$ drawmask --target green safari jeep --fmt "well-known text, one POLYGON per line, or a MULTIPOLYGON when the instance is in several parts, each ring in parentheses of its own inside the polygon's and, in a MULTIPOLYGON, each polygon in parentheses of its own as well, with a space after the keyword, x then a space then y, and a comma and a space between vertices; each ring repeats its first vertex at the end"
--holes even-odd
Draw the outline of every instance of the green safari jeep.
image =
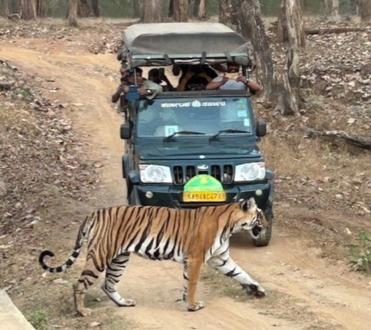
MULTIPOLYGON (((129 99, 130 114, 128 119, 121 127, 121 138, 126 140, 126 147, 122 160, 123 176, 126 180, 128 204, 133 205, 152 205, 183 208, 195 208, 201 206, 235 202, 239 200, 254 197, 259 207, 263 210, 270 225, 267 230, 263 230, 254 242, 256 246, 267 246, 271 238, 273 213, 274 181, 274 173, 266 168, 263 156, 258 147, 258 142, 266 133, 266 124, 261 120, 256 120, 249 93, 245 91, 197 90, 199 91, 171 91, 161 93, 151 100, 145 98, 129 99)), ((243 37, 220 23, 160 23, 158 24, 136 24, 127 28, 123 34, 124 48, 119 58, 125 59, 131 68, 151 66, 164 67, 176 64, 223 64, 232 61, 241 65, 245 75, 251 64, 243 37)))

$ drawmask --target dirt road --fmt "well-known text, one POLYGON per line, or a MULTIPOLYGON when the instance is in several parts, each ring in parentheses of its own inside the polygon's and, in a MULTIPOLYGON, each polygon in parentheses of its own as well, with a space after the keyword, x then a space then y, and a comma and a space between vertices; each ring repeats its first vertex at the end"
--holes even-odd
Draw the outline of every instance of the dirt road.
MULTIPOLYGON (((285 232, 279 206, 276 210, 277 216, 272 241, 267 248, 255 248, 240 238, 235 241, 231 253, 233 258, 266 288, 268 294, 266 298, 239 302, 224 290, 216 289, 205 280, 199 286, 198 297, 206 302, 206 308, 196 313, 187 313, 183 303, 177 301, 181 296, 182 274, 181 265, 168 262, 153 262, 134 257, 124 274, 120 289, 127 297, 136 299, 138 304, 136 308, 118 309, 111 301, 103 300, 97 308, 110 308, 130 321, 133 329, 267 329, 275 328, 286 329, 345 329, 369 330, 371 322, 371 281, 353 272, 342 262, 332 263, 321 257, 321 246, 315 246, 304 237, 293 237, 285 232)), ((52 44, 36 40, 18 40, 19 45, 23 43, 26 47, 2 43, 0 48, 2 57, 25 71, 33 73, 39 78, 52 80, 49 98, 64 104, 69 103, 66 108, 75 128, 83 131, 95 156, 102 160, 102 190, 95 195, 97 206, 110 205, 122 203, 125 197, 124 181, 121 177, 120 163, 123 150, 123 142, 119 137, 119 126, 123 118, 114 111, 110 98, 116 87, 118 79, 118 63, 113 54, 95 55, 87 51, 85 47, 76 42, 66 40, 52 44)), ((290 216, 284 220, 290 222, 290 216)))

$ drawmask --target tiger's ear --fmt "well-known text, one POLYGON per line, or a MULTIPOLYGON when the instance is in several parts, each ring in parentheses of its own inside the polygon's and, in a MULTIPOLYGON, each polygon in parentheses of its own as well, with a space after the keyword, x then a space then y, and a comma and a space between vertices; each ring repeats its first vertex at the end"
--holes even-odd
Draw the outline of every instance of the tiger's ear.
POLYGON ((255 199, 252 197, 250 199, 249 197, 248 204, 248 208, 249 210, 253 208, 256 208, 257 207, 255 199))

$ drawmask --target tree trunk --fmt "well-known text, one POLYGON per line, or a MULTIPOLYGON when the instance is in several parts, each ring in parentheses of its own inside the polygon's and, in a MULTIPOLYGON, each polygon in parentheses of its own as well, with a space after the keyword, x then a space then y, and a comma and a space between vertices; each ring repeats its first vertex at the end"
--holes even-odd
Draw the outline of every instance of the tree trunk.
POLYGON ((68 5, 68 13, 67 18, 70 26, 74 26, 77 27, 78 25, 77 20, 78 4, 78 0, 69 0, 68 5))
POLYGON ((9 5, 8 0, 3 0, 2 7, 2 11, 4 16, 6 17, 10 14, 9 9, 9 5))
POLYGON ((285 71, 282 76, 284 88, 284 93, 281 93, 284 111, 284 114, 299 114, 299 101, 300 79, 300 67, 299 48, 305 48, 305 37, 302 20, 299 0, 282 0, 277 35, 278 41, 287 41, 289 45, 286 60, 285 71))
MULTIPOLYGON (((259 0, 231 0, 232 6, 227 8, 232 10, 229 15, 221 14, 222 17, 226 17, 231 16, 232 24, 236 27, 236 31, 242 34, 246 40, 250 41, 252 46, 258 70, 258 79, 263 86, 265 100, 269 101, 276 105, 276 109, 281 110, 282 114, 286 115, 294 113, 299 115, 296 98, 291 97, 292 92, 297 92, 297 88, 298 76, 298 52, 290 48, 286 62, 286 70, 281 77, 281 82, 278 78, 277 72, 274 72, 274 67, 272 57, 272 53, 261 16, 259 0), (294 87, 294 91, 291 87, 291 83, 294 87)), ((249 48, 249 41, 247 45, 249 48)))
MULTIPOLYGON (((100 17, 99 5, 98 0, 92 0, 92 10, 95 17, 100 17)), ((139 14, 138 15, 139 17, 139 14)))
POLYGON ((274 99, 273 94, 275 90, 274 85, 274 75, 272 53, 261 16, 259 0, 232 0, 231 14, 232 24, 236 26, 236 30, 243 35, 245 39, 250 41, 252 45, 257 66, 259 69, 259 77, 264 89, 264 97, 269 100, 274 99))
POLYGON ((235 28, 232 23, 232 12, 233 8, 232 3, 234 1, 230 0, 219 0, 219 22, 233 29, 235 29, 235 28))
POLYGON ((371 1, 369 0, 358 0, 357 2, 357 6, 360 17, 362 21, 370 21, 371 19, 371 1))
POLYGON ((90 7, 87 1, 88 0, 78 0, 78 16, 81 17, 89 17, 91 13, 90 7))
POLYGON ((174 20, 178 22, 187 22, 188 20, 188 12, 189 4, 188 0, 174 0, 174 20))
POLYGON ((298 47, 305 48, 305 34, 303 26, 302 15, 299 0, 282 0, 278 19, 277 34, 277 41, 282 42, 288 42, 291 44, 290 38, 294 37, 297 41, 298 47))
POLYGON ((288 40, 288 35, 287 26, 288 24, 286 14, 286 9, 285 0, 281 0, 281 2, 278 15, 278 22, 276 30, 276 37, 278 42, 287 42, 288 40))
POLYGON ((142 22, 145 23, 158 23, 163 21, 162 14, 162 1, 160 0, 145 0, 144 4, 142 22))
POLYGON ((20 17, 21 15, 22 17, 22 10, 21 5, 19 0, 7 0, 8 6, 8 10, 9 14, 13 14, 18 13, 20 17))
POLYGON ((206 8, 207 4, 207 0, 195 0, 193 10, 193 17, 198 18, 206 18, 207 16, 206 8))
POLYGON ((35 0, 20 0, 19 4, 20 10, 19 8, 20 14, 22 19, 28 20, 35 19, 36 17, 36 5, 35 0))
POLYGON ((174 0, 170 0, 169 3, 168 13, 168 17, 173 17, 174 15, 174 0))
POLYGON ((36 11, 37 17, 43 17, 45 16, 45 12, 43 0, 36 0, 36 11))
POLYGON ((140 4, 138 0, 132 0, 133 14, 135 18, 136 16, 136 18, 141 16, 140 5, 140 4))
POLYGON ((291 45, 287 52, 285 67, 285 71, 282 75, 283 83, 283 90, 280 94, 280 104, 277 106, 282 108, 282 115, 290 115, 294 114, 299 116, 299 102, 300 80, 300 63, 299 50, 291 45))
POLYGON ((329 7, 328 0, 323 0, 323 3, 321 4, 322 10, 323 8, 322 12, 327 13, 329 12, 329 7))
POLYGON ((339 17, 339 0, 332 0, 332 16, 337 17, 339 17))

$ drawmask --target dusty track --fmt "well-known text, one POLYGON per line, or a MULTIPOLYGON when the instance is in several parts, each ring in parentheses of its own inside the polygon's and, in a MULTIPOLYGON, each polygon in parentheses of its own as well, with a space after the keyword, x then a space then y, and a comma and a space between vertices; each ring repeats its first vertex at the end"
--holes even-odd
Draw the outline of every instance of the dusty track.
MULTIPOLYGON (((330 264, 328 260, 320 258, 321 247, 311 247, 310 242, 303 237, 290 237, 279 224, 281 217, 277 217, 273 238, 269 247, 257 249, 240 238, 235 241, 232 250, 232 257, 268 290, 268 296, 260 300, 253 299, 246 302, 239 302, 211 289, 207 283, 201 283, 198 290, 198 297, 206 302, 206 309, 196 313, 187 313, 183 304, 176 301, 181 297, 182 277, 181 266, 170 262, 153 262, 134 257, 123 277, 120 289, 125 296, 136 299, 138 304, 136 308, 120 309, 104 298, 98 308, 111 308, 141 329, 270 329, 274 327, 284 329, 345 329, 369 330, 371 322, 371 281, 351 272, 342 262, 330 264)), ((124 144, 119 137, 119 125, 123 118, 117 114, 110 102, 110 96, 116 88, 118 65, 114 55, 94 55, 81 46, 64 43, 51 45, 43 44, 41 40, 32 40, 27 49, 4 43, 0 45, 1 57, 12 62, 21 69, 44 79, 50 78, 56 81, 52 85, 60 88, 57 93, 50 93, 50 98, 62 103, 68 103, 68 115, 72 118, 75 129, 81 130, 90 142, 92 153, 103 161, 101 190, 95 196, 97 206, 110 205, 122 203, 125 197, 124 181, 121 177, 120 162, 124 144)), ((70 251, 74 239, 72 235, 70 245, 65 248, 70 251)), ((295 216, 294 209, 291 216, 295 216)))

